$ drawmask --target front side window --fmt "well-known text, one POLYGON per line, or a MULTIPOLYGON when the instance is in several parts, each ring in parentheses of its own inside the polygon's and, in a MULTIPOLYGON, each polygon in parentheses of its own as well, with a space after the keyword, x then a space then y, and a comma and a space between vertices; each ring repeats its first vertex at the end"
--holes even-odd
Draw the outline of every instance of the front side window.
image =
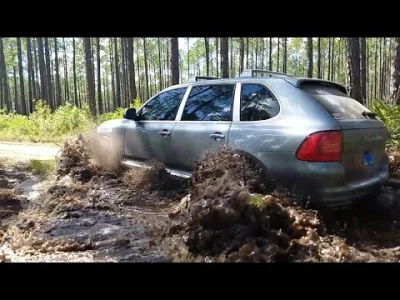
POLYGON ((234 84, 217 84, 215 85, 209 85, 193 86, 184 109, 181 121, 232 121, 232 108, 235 86, 234 84))
POLYGON ((257 121, 266 120, 275 117, 279 113, 280 109, 279 103, 272 93, 264 86, 257 84, 242 84, 241 91, 241 106, 240 121, 257 121))
POLYGON ((138 115, 138 120, 154 120, 171 121, 175 120, 179 107, 186 91, 187 87, 183 87, 167 91, 160 94, 148 102, 141 110, 138 115))

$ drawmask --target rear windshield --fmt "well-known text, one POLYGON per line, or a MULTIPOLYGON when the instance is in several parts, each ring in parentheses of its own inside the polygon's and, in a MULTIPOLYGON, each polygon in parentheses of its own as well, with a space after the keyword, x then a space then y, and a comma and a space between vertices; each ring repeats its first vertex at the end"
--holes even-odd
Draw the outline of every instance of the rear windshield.
POLYGON ((334 86, 317 83, 303 83, 300 88, 315 98, 318 102, 321 105, 336 119, 366 119, 361 112, 369 111, 367 108, 354 99, 349 97, 348 95, 339 89, 334 86))

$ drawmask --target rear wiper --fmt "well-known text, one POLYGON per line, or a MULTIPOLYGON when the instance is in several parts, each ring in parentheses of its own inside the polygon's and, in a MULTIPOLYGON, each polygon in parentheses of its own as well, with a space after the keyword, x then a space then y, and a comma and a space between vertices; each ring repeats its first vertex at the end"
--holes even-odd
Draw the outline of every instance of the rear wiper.
POLYGON ((363 116, 367 116, 373 118, 374 118, 378 115, 376 113, 365 111, 363 111, 362 114, 363 116))

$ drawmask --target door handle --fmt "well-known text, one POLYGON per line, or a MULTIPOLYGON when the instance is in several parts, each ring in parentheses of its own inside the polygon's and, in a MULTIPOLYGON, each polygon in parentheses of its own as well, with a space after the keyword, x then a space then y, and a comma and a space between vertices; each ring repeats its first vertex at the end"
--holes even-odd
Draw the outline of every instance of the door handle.
POLYGON ((215 132, 215 133, 210 134, 210 138, 214 139, 214 140, 218 141, 225 138, 225 135, 219 132, 215 132))
POLYGON ((168 130, 164 129, 165 130, 162 130, 158 133, 161 135, 165 137, 165 136, 169 136, 170 134, 170 132, 168 130))

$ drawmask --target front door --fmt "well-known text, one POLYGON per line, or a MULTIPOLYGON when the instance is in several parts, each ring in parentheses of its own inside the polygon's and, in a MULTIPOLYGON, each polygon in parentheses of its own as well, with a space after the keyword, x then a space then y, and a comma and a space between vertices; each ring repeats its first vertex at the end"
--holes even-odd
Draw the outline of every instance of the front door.
POLYGON ((130 122, 126 128, 125 135, 125 156, 137 160, 148 160, 154 158, 161 162, 165 163, 167 159, 172 131, 175 123, 175 119, 181 102, 186 91, 187 87, 181 87, 168 90, 160 93, 145 104, 138 112, 136 120, 130 122))

